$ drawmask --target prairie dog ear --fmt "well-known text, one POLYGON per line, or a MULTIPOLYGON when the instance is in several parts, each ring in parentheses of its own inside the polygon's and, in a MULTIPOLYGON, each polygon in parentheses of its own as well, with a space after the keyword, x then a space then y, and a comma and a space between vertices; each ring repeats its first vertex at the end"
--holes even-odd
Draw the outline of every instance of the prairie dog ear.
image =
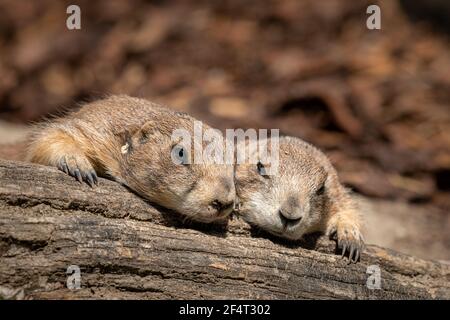
POLYGON ((140 128, 136 130, 126 130, 120 133, 119 135, 121 139, 122 143, 121 152, 123 154, 127 154, 131 153, 134 149, 147 142, 151 137, 159 132, 158 128, 153 121, 148 121, 140 128))
POLYGON ((136 146, 146 143, 151 136, 158 132, 159 132, 157 125, 152 121, 148 121, 139 129, 135 132, 133 134, 131 138, 132 143, 135 147, 136 146))

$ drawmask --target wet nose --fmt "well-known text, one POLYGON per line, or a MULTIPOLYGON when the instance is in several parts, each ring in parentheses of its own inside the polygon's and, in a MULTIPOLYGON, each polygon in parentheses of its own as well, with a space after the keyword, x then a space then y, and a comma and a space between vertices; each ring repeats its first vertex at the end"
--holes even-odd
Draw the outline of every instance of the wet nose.
POLYGON ((213 200, 211 204, 211 206, 215 209, 219 211, 223 211, 228 210, 234 208, 235 203, 236 195, 234 184, 230 183, 231 182, 227 182, 222 184, 223 188, 220 195, 213 200))
POLYGON ((218 211, 223 211, 228 210, 234 207, 234 200, 232 201, 228 201, 224 202, 223 200, 215 199, 211 204, 212 207, 218 211))
POLYGON ((281 209, 283 208, 279 209, 279 215, 283 224, 294 224, 300 222, 302 218, 302 215, 297 213, 297 214, 294 213, 285 209, 281 209))
POLYGON ((280 207, 279 211, 280 217, 287 220, 298 221, 303 217, 303 213, 305 208, 297 197, 293 196, 289 196, 280 207))

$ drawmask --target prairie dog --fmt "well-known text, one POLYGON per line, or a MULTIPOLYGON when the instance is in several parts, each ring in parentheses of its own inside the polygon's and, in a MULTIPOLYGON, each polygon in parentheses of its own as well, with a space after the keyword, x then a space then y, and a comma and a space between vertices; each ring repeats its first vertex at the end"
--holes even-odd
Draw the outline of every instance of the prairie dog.
MULTIPOLYGON (((172 140, 172 132, 177 129, 184 129, 192 133, 195 119, 189 115, 171 110, 143 99, 120 95, 107 98, 86 104, 79 110, 56 120, 39 125, 33 132, 27 152, 27 160, 37 163, 56 167, 79 180, 87 182, 91 186, 97 183, 97 175, 115 180, 127 186, 143 197, 159 205, 176 211, 193 220, 204 222, 211 222, 217 220, 224 220, 232 211, 235 199, 235 190, 232 165, 188 163, 189 146, 181 146, 172 140), (178 164, 173 161, 172 154, 174 150, 181 160, 178 164)), ((203 123, 203 130, 210 128, 203 123)))
MULTIPOLYGON (((248 161, 242 164, 236 164, 236 190, 239 201, 237 212, 244 220, 277 236, 294 240, 302 238, 303 235, 314 232, 323 232, 330 236, 335 236, 342 251, 342 257, 348 249, 350 261, 357 261, 363 248, 363 239, 360 229, 360 217, 352 199, 347 191, 340 183, 336 172, 327 158, 320 150, 298 138, 290 137, 279 137, 279 161, 277 175, 264 175, 265 164, 260 161, 256 164, 252 164, 248 161)), ((267 149, 272 153, 270 142, 267 149)))

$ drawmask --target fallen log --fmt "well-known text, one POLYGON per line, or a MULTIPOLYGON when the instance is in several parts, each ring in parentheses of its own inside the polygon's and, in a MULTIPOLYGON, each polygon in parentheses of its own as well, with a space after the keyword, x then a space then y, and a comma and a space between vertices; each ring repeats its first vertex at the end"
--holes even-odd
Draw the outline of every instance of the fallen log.
POLYGON ((177 214, 150 204, 117 183, 102 178, 98 187, 92 189, 53 168, 25 163, 0 160, 0 298, 49 299, 77 299, 84 298, 107 299, 121 298, 178 299, 450 299, 450 266, 434 261, 423 260, 369 244, 359 263, 349 264, 336 253, 336 243, 323 237, 311 237, 301 243, 285 242, 257 232, 238 218, 234 218, 226 225, 204 225, 185 221, 177 214), (79 286, 71 286, 74 274, 66 272, 79 268, 79 286))

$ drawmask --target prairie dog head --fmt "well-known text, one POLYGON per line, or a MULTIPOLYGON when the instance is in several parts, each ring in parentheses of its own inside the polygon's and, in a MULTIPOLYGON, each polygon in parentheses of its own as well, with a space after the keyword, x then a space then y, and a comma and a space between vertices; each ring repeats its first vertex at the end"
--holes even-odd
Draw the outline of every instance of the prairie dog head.
MULTIPOLYGON (((200 148, 204 148, 207 143, 197 140, 194 136, 194 119, 186 115, 179 115, 168 117, 167 116, 157 117, 148 122, 134 134, 129 136, 122 148, 122 153, 124 157, 126 184, 147 199, 165 207, 176 211, 195 221, 208 222, 226 219, 233 209, 235 201, 234 169, 232 164, 219 164, 194 160, 194 151, 195 145, 200 148), (177 129, 188 134, 189 139, 182 139, 174 138, 173 134, 177 129)), ((211 128, 202 123, 201 133, 211 128)))
MULTIPOLYGON (((336 188, 340 188, 335 171, 324 154, 313 146, 299 139, 291 137, 279 137, 279 160, 277 173, 273 175, 265 175, 265 164, 260 161, 256 163, 245 163, 236 165, 236 188, 239 201, 239 208, 238 213, 248 222, 274 234, 289 239, 299 239, 305 234, 323 230, 324 224, 331 209, 331 200, 336 194, 336 188)), ((268 149, 273 152, 270 148, 271 144, 267 143, 268 149)))

